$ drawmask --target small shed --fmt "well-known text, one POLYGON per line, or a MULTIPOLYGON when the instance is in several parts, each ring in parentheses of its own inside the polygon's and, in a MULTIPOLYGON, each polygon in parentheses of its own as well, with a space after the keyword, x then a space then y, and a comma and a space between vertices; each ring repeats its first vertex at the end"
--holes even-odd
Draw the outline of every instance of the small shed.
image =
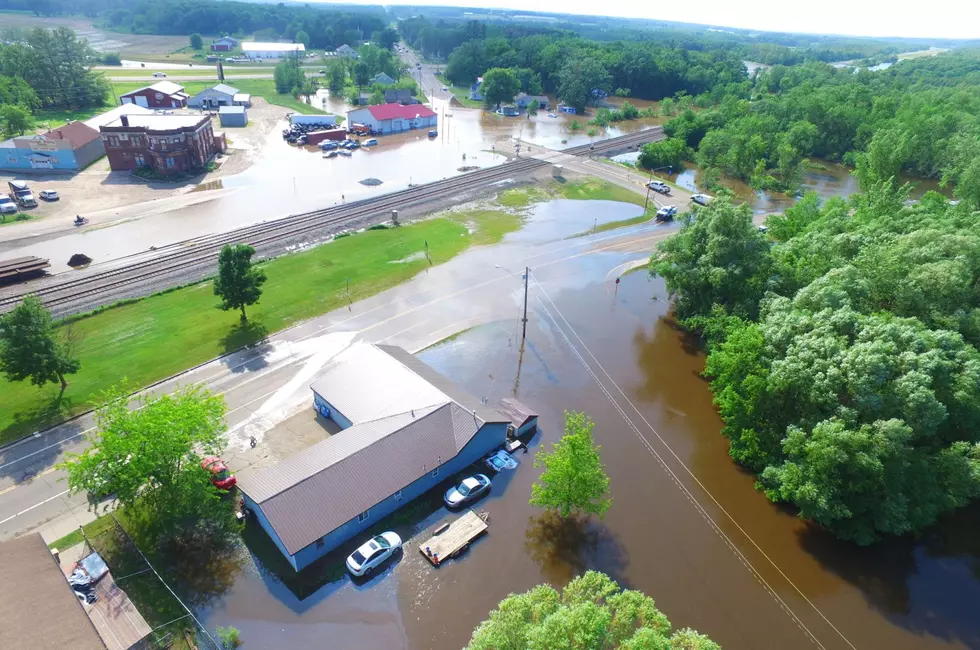
POLYGON ((537 428, 538 414, 521 402, 515 399, 509 398, 502 398, 495 409, 511 421, 518 437, 534 432, 537 428))
POLYGON ((251 95, 247 93, 236 93, 233 97, 233 101, 234 105, 238 105, 242 106, 251 107, 251 95))
POLYGON ((245 127, 248 123, 247 110, 245 106, 241 105, 233 106, 221 106, 218 112, 219 120, 222 127, 245 127))

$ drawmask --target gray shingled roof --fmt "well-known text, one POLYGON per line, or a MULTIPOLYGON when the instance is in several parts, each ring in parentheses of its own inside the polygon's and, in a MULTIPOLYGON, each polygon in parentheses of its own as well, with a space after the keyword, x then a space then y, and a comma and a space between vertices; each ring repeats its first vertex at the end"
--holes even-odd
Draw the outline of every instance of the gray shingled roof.
POLYGON ((506 419, 402 349, 360 343, 342 353, 312 388, 352 421, 353 426, 270 467, 239 479, 239 487, 258 504, 288 551, 292 555, 457 455, 486 421, 507 423, 506 419))

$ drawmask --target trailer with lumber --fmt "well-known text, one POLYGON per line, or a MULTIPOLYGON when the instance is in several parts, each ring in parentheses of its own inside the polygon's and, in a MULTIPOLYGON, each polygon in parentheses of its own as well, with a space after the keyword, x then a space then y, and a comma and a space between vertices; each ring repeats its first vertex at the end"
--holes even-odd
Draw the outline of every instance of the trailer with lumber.
POLYGON ((489 526, 489 513, 485 512, 478 514, 472 510, 469 510, 453 523, 443 523, 436 527, 431 538, 419 545, 420 552, 435 566, 439 566, 445 561, 456 557, 466 550, 471 542, 488 530, 489 526))
POLYGON ((18 282, 31 279, 39 276, 43 274, 45 269, 50 266, 49 260, 34 256, 28 256, 5 260, 0 260, 0 284, 4 284, 18 282))

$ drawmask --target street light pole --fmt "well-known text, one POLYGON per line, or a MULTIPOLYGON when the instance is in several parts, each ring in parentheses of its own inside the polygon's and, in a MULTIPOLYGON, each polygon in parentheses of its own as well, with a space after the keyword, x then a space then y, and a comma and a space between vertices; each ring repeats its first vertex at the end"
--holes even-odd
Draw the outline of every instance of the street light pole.
POLYGON ((527 313, 528 291, 529 267, 526 267, 524 281, 524 304, 522 324, 523 324, 522 331, 522 348, 526 339, 527 313))

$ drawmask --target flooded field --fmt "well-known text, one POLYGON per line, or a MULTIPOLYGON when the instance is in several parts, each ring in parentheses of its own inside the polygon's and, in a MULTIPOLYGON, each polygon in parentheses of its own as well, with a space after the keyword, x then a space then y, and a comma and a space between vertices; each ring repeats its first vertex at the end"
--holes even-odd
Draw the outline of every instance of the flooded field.
MULTIPOLYGON (((495 476, 493 493, 477 506, 492 513, 490 531, 461 558, 434 570, 414 547, 447 513, 435 500, 406 506, 407 516, 390 524, 406 541, 404 553, 371 580, 356 583, 327 565, 285 580, 269 568, 275 561, 261 535, 248 534, 251 547, 215 581, 219 588, 195 603, 205 626, 235 625, 249 648, 288 647, 451 649, 464 646, 472 630, 504 596, 545 581, 560 585, 589 567, 605 571, 625 585, 649 593, 677 627, 692 625, 729 649, 754 648, 891 649, 900 650, 980 647, 980 620, 974 614, 980 594, 980 544, 971 527, 980 511, 975 507, 947 519, 917 540, 896 540, 866 550, 840 543, 801 523, 791 511, 772 506, 753 487, 754 479, 731 463, 706 383, 699 377, 704 361, 696 345, 672 325, 662 283, 641 272, 627 275, 615 285, 616 267, 644 256, 644 246, 591 246, 591 253, 544 264, 535 254, 594 223, 631 216, 634 205, 557 202, 538 206, 526 227, 493 247, 475 249, 430 272, 424 281, 459 285, 473 271, 499 263, 513 270, 532 266, 527 345, 519 347, 520 282, 494 298, 498 319, 420 352, 423 360, 492 404, 503 396, 516 396, 541 414, 540 430, 515 471, 495 476), (533 467, 533 452, 559 439, 565 409, 586 411, 597 423, 595 434, 611 480, 613 504, 604 520, 561 522, 526 504, 538 470, 533 467)), ((651 232, 646 225, 628 232, 651 232)))

